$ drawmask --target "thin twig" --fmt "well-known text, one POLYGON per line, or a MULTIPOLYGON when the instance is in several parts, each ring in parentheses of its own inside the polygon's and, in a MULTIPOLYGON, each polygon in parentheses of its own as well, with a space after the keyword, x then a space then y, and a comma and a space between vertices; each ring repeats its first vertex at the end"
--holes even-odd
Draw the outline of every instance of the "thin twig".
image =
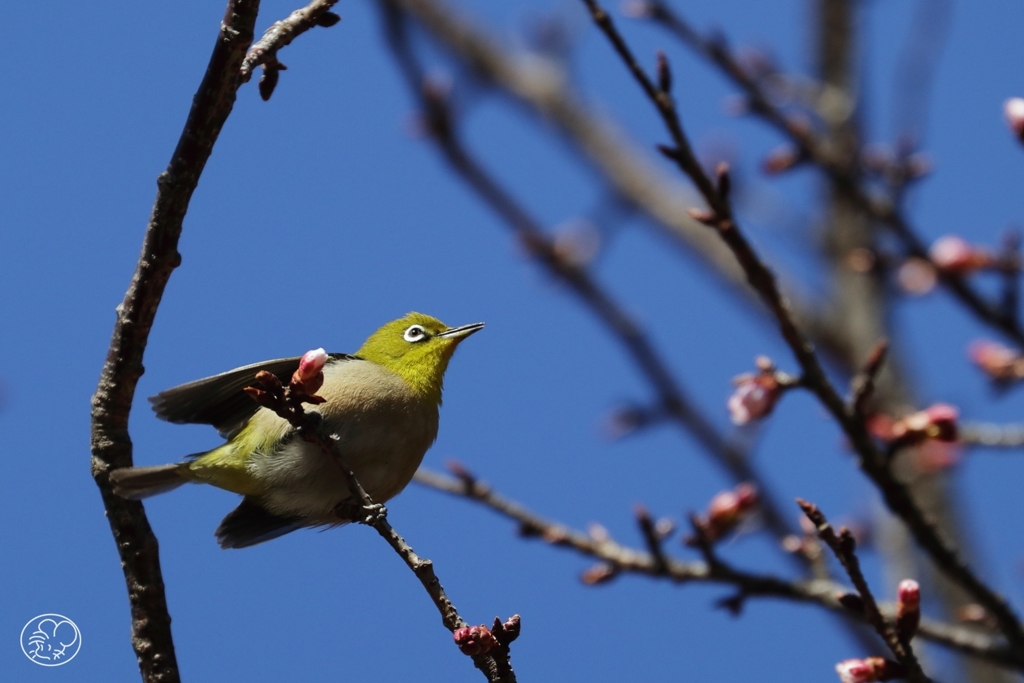
MULTIPOLYGON (((790 116, 777 107, 758 79, 748 73, 729 50, 724 40, 704 38, 662 0, 648 0, 648 14, 653 21, 662 26, 716 66, 742 90, 747 99, 749 110, 782 133, 796 146, 799 158, 809 161, 822 170, 854 203, 864 214, 886 226, 902 243, 907 255, 931 262, 927 248, 893 199, 873 197, 864 185, 856 158, 848 161, 808 126, 790 116)), ((980 320, 1012 339, 1019 347, 1024 348, 1024 333, 1015 310, 1007 311, 1002 301, 989 302, 960 274, 936 268, 940 282, 980 320)), ((661 112, 663 105, 655 102, 661 112)), ((596 3, 584 0, 589 6, 596 3)), ((618 52, 620 47, 612 41, 618 52)), ((627 63, 632 72, 633 66, 627 63)))
MULTIPOLYGON (((454 478, 421 468, 414 477, 417 483, 481 505, 516 523, 522 536, 541 540, 608 564, 614 574, 633 574, 680 583, 714 583, 733 587, 742 600, 751 597, 770 597, 814 604, 853 620, 865 622, 865 614, 849 610, 839 599, 850 591, 846 586, 830 580, 820 579, 788 581, 777 577, 738 570, 719 560, 712 565, 705 562, 688 562, 665 556, 664 572, 650 553, 624 546, 609 538, 596 539, 586 533, 544 518, 494 491, 492 487, 470 475, 454 478)), ((1024 652, 1007 647, 1001 640, 967 627, 923 619, 918 630, 919 636, 953 650, 1009 668, 1024 671, 1024 652)), ((884 617, 891 620, 895 617, 895 605, 881 603, 879 608, 884 617)))
MULTIPOLYGON (((303 386, 294 381, 286 386, 272 373, 260 372, 254 377, 259 386, 245 389, 260 405, 271 410, 289 422, 303 440, 319 448, 324 455, 336 463, 344 476, 348 489, 359 502, 354 504, 344 503, 338 509, 339 519, 355 521, 372 527, 383 537, 419 579, 441 615, 444 626, 453 633, 458 629, 468 626, 448 597, 434 571, 431 560, 420 557, 388 522, 386 508, 381 504, 376 504, 362 486, 336 445, 337 437, 321 433, 319 414, 304 411, 302 403, 323 403, 323 398, 306 394, 303 386)), ((515 683, 516 678, 509 659, 509 652, 507 647, 494 649, 494 654, 481 654, 473 656, 474 663, 487 677, 491 683, 515 683)))
MULTIPOLYGON (((535 58, 527 60, 502 47, 501 41, 470 20, 465 7, 455 9, 442 0, 378 0, 385 11, 398 11, 416 19, 439 43, 467 66, 479 83, 492 85, 501 94, 550 125, 598 172, 614 194, 649 217, 657 228, 688 252, 697 256, 697 261, 728 286, 728 291, 740 294, 744 304, 760 307, 759 299, 746 285, 744 276, 729 253, 720 242, 687 214, 687 198, 693 194, 690 188, 665 176, 612 124, 597 113, 600 107, 591 106, 580 97, 557 65, 535 58)), ((851 370, 860 359, 852 354, 847 341, 809 301, 790 292, 791 303, 801 321, 836 362, 851 370)))
MULTIPOLYGON (((677 164, 703 194, 710 211, 700 214, 701 220, 714 229, 734 254, 749 282, 776 319, 782 336, 798 361, 803 375, 803 385, 812 391, 839 424, 858 456, 861 469, 876 485, 890 510, 905 522, 918 544, 932 557, 938 568, 963 587, 979 603, 994 616, 1002 632, 1013 646, 1024 649, 1024 628, 1006 600, 986 585, 966 563, 953 543, 925 514, 903 483, 897 480, 890 467, 890 461, 877 447, 862 418, 849 407, 828 378, 811 343, 798 328, 788 305, 779 288, 774 274, 762 261, 733 219, 728 194, 728 169, 719 167, 717 182, 713 182, 701 166, 690 156, 680 153, 673 156, 677 164)), ((589 7, 599 29, 603 32, 646 93, 650 80, 636 64, 624 40, 607 14, 595 0, 581 0, 589 7)), ((664 117, 675 118, 675 109, 666 107, 664 97, 652 98, 652 103, 664 117)), ((682 127, 677 122, 667 126, 673 139, 682 134, 682 127)), ((676 144, 678 149, 687 149, 689 145, 676 144)))
POLYGON ((329 11, 339 0, 313 0, 309 5, 294 11, 286 18, 271 25, 260 39, 252 44, 240 68, 241 75, 243 82, 248 82, 257 67, 271 61, 276 61, 276 53, 303 33, 317 26, 331 26, 338 22, 338 16, 329 11))
POLYGON ((188 204, 222 127, 232 109, 240 82, 239 69, 253 36, 259 0, 230 0, 206 71, 167 169, 158 178, 158 191, 146 231, 141 256, 123 301, 117 308, 117 318, 98 386, 92 400, 91 470, 100 492, 124 573, 132 615, 132 641, 143 680, 149 683, 175 683, 180 680, 159 559, 158 544, 141 503, 114 496, 108 476, 109 470, 132 465, 132 444, 128 430, 128 419, 137 384, 144 370, 142 360, 155 315, 169 277, 180 261, 177 245, 188 204))
POLYGON ((959 426, 959 442, 970 445, 1006 449, 1018 449, 1024 447, 1024 424, 1009 424, 1005 425, 990 423, 976 423, 965 423, 959 426))
POLYGON ((929 680, 914 653, 911 644, 900 638, 892 621, 885 619, 861 571, 855 548, 856 544, 852 533, 843 527, 838 534, 834 530, 818 507, 806 501, 798 499, 798 503, 805 514, 815 526, 819 538, 826 543, 843 566, 860 597, 867 621, 873 626, 900 663, 907 668, 909 680, 925 682, 929 680))
POLYGON ((657 394, 660 410, 693 436, 706 452, 738 482, 753 481, 761 494, 761 511, 765 524, 780 539, 794 532, 792 525, 781 512, 770 491, 743 451, 723 436, 689 398, 645 333, 619 303, 594 279, 583 265, 566 258, 545 233, 539 223, 515 201, 465 148, 457 134, 456 125, 444 94, 426 85, 423 72, 409 46, 402 17, 393 12, 390 4, 383 3, 390 44, 411 91, 419 98, 431 137, 456 172, 516 233, 532 258, 568 287, 597 317, 621 344, 657 394))

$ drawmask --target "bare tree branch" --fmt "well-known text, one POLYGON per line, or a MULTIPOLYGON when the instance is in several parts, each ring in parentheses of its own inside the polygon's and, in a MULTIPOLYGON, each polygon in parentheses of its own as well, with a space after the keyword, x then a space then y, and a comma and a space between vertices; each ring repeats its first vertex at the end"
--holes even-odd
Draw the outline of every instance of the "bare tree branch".
POLYGON ((457 135, 456 126, 443 93, 425 83, 424 74, 408 44, 402 17, 385 2, 383 6, 389 42, 410 88, 420 101, 426 126, 433 140, 457 174, 514 230, 532 258, 566 286, 598 317, 612 336, 619 341, 657 394, 659 411, 693 436, 706 452, 738 482, 753 481, 761 492, 765 524, 780 538, 792 533, 792 526, 780 512, 769 488, 750 463, 746 453, 722 435, 690 399, 644 332, 623 307, 596 281, 583 264, 574 261, 559 250, 537 221, 531 216, 497 182, 466 149, 457 135))
MULTIPOLYGON (((777 320, 781 334, 793 353, 803 372, 802 385, 811 390, 840 426, 858 455, 861 469, 874 482, 890 510, 905 522, 919 545, 931 556, 940 570, 958 583, 994 616, 1006 638, 1015 647, 1024 648, 1024 628, 1006 600, 986 585, 967 564, 949 537, 923 511, 910 494, 906 486, 895 477, 888 457, 878 449, 863 420, 848 406, 828 378, 811 343, 799 329, 772 272, 761 260, 733 219, 729 198, 730 183, 727 168, 718 168, 716 181, 712 181, 701 166, 685 150, 690 146, 684 141, 669 153, 682 171, 691 178, 702 193, 710 211, 699 214, 702 220, 716 231, 733 253, 754 289, 777 320)), ((651 81, 641 69, 608 15, 595 0, 581 0, 589 7, 599 29, 603 32, 649 97, 651 81)), ((667 105, 668 93, 655 92, 666 96, 652 98, 652 103, 665 119, 677 119, 674 108, 667 105)), ((681 124, 677 120, 667 128, 674 140, 683 135, 681 124)))
MULTIPOLYGON (((260 405, 271 410, 291 425, 302 439, 319 448, 325 457, 337 464, 355 501, 344 501, 336 510, 339 521, 355 521, 372 527, 384 538, 418 578, 439 611, 444 626, 454 634, 457 630, 468 626, 444 590, 433 570, 433 562, 417 555, 410 545, 390 525, 384 505, 375 503, 363 487, 337 447, 337 436, 321 434, 319 414, 305 412, 302 403, 324 403, 324 398, 307 393, 308 386, 294 378, 289 385, 284 385, 279 378, 270 372, 263 371, 256 374, 254 380, 259 386, 245 389, 260 405)), ((509 660, 508 642, 503 648, 493 648, 496 654, 482 653, 473 656, 474 663, 492 683, 515 683, 516 679, 509 660)), ((518 631, 509 642, 518 636, 518 631)))
MULTIPOLYGON (((767 597, 815 604, 851 620, 866 621, 864 613, 848 609, 840 599, 850 591, 842 584, 826 579, 788 581, 777 577, 738 570, 719 560, 714 563, 690 562, 664 556, 663 565, 650 553, 624 546, 609 538, 596 539, 591 535, 544 518, 494 491, 492 487, 470 475, 453 478, 421 468, 414 477, 417 483, 479 504, 516 523, 521 537, 541 540, 607 564, 611 578, 620 574, 634 574, 681 583, 715 583, 734 587, 737 593, 729 606, 740 605, 746 598, 767 597)), ((922 619, 918 631, 918 636, 953 650, 1012 669, 1024 671, 1024 652, 1006 646, 1001 640, 969 627, 922 619)), ((878 608, 885 619, 894 619, 896 610, 892 604, 881 603, 878 608)))
MULTIPOLYGON (((620 197, 646 214, 666 234, 692 254, 733 292, 740 293, 745 304, 759 306, 759 301, 746 285, 745 278, 726 248, 687 214, 687 209, 694 192, 685 184, 674 181, 661 172, 619 131, 601 117, 579 97, 556 64, 535 58, 527 60, 501 47, 501 42, 467 19, 465 12, 456 11, 440 0, 379 0, 382 6, 399 9, 413 17, 484 82, 491 84, 529 112, 548 122, 583 154, 620 197)), ((859 360, 850 351, 841 335, 833 334, 829 325, 806 298, 798 296, 793 282, 788 295, 796 315, 833 358, 846 368, 853 368, 859 360)))
POLYGON ((196 94, 183 131, 166 171, 159 176, 157 193, 135 274, 122 303, 117 307, 117 319, 97 390, 92 399, 91 471, 100 491, 122 565, 132 611, 132 640, 142 676, 147 683, 173 683, 180 680, 160 566, 157 540, 151 529, 141 503, 120 498, 113 493, 107 474, 112 469, 132 465, 132 445, 128 430, 128 418, 137 383, 144 371, 142 360, 158 306, 170 274, 181 263, 177 245, 188 204, 223 125, 231 111, 241 79, 239 69, 252 39, 259 0, 230 0, 205 75, 196 94))
MULTIPOLYGON (((750 111, 772 125, 797 147, 799 157, 813 163, 829 176, 832 182, 843 190, 864 215, 887 227, 902 243, 907 255, 930 262, 928 249, 902 211, 892 199, 874 196, 863 186, 858 158, 815 133, 812 128, 787 115, 777 106, 758 79, 748 73, 728 49, 724 41, 703 38, 662 0, 650 0, 647 4, 649 16, 715 65, 745 93, 750 111)), ((939 280, 957 299, 981 321, 1011 339, 1020 348, 1024 348, 1024 332, 1014 311, 1009 311, 998 301, 988 301, 960 274, 936 267, 939 280)))
POLYGON ((289 44, 299 35, 317 26, 329 27, 335 25, 342 18, 329 10, 338 0, 313 0, 310 4, 291 13, 288 17, 273 24, 249 50, 241 67, 242 82, 248 82, 257 66, 263 66, 264 76, 260 79, 259 88, 262 99, 269 100, 276 86, 280 71, 287 68, 277 60, 277 52, 289 44))
POLYGON ((880 609, 861 570, 855 550, 856 543, 851 532, 844 528, 837 534, 818 507, 810 503, 798 499, 798 504, 816 528, 819 538, 827 544, 846 571, 858 594, 867 620, 875 629, 900 663, 906 667, 908 674, 907 678, 912 681, 926 682, 930 680, 924 673, 908 639, 905 643, 897 632, 893 620, 887 620, 880 609))

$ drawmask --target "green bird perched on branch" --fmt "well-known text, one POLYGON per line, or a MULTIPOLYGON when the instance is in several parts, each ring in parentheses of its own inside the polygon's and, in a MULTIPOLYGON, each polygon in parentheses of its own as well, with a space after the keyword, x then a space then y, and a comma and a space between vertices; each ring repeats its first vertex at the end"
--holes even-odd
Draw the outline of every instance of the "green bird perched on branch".
POLYGON ((478 323, 450 328, 431 316, 411 313, 376 330, 354 355, 326 354, 321 348, 303 356, 257 363, 170 389, 150 399, 159 418, 175 423, 212 424, 228 442, 212 450, 190 456, 184 462, 159 466, 119 468, 109 474, 116 494, 129 499, 139 499, 164 492, 188 482, 206 483, 244 496, 240 505, 226 516, 215 533, 222 548, 240 548, 258 544, 306 526, 339 525, 353 520, 342 513, 345 503, 357 503, 337 462, 316 446, 300 438, 289 422, 256 402, 246 391, 259 371, 268 372, 287 384, 291 377, 323 377, 318 394, 325 402, 307 408, 322 417, 321 431, 334 437, 335 447, 373 501, 383 503, 405 489, 437 434, 444 372, 458 344, 485 325, 478 323))

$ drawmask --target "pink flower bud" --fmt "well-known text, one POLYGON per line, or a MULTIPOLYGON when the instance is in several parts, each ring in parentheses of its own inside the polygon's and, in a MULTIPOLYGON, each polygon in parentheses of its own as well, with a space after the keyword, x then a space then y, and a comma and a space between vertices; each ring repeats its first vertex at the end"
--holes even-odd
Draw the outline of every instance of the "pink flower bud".
POLYGON ((936 267, 949 272, 964 273, 993 265, 994 260, 990 254, 976 247, 960 237, 949 235, 941 238, 934 243, 929 251, 929 257, 936 267))
POLYGON ((920 620, 920 585, 912 579, 906 579, 899 584, 897 594, 896 632, 903 641, 908 642, 916 634, 920 620))
POLYGON ((871 433, 882 440, 890 442, 898 441, 904 444, 919 443, 928 439, 952 443, 958 440, 958 410, 953 406, 946 404, 936 404, 928 408, 895 421, 885 416, 873 416, 868 422, 868 428, 871 433))
POLYGON ((1014 381, 1024 378, 1024 358, 1016 351, 996 342, 984 340, 978 340, 971 343, 968 349, 968 355, 975 364, 992 379, 999 381, 1014 381))
POLYGON ((627 0, 622 3, 620 8, 624 16, 631 18, 650 18, 653 14, 653 8, 651 4, 645 0, 627 0))
POLYGON ((779 383, 770 375, 746 376, 740 379, 736 389, 728 400, 727 405, 731 421, 737 425, 744 425, 752 421, 760 419, 770 414, 782 393, 779 383))
POLYGON ((873 660, 879 658, 869 658, 865 659, 851 659, 842 661, 836 665, 836 670, 842 683, 874 683, 879 680, 873 660))
POLYGON ((1024 98, 1015 97, 1006 100, 1004 104, 1004 114, 1007 124, 1017 137, 1024 136, 1024 98))
POLYGON ((486 626, 479 626, 465 627, 457 629, 453 634, 454 639, 461 652, 469 656, 475 656, 485 654, 498 645, 497 640, 486 626))
POLYGON ((931 262, 921 258, 912 257, 903 262, 898 269, 896 275, 897 284, 905 292, 912 295, 923 295, 934 289, 937 279, 936 269, 931 262))
POLYGON ((804 160, 799 151, 789 146, 782 146, 773 150, 762 160, 761 167, 763 172, 769 175, 776 175, 782 173, 791 169, 804 160))
POLYGON ((703 530, 709 541, 713 541, 721 538, 736 527, 749 512, 755 508, 758 502, 758 495, 756 487, 748 483, 742 483, 732 490, 720 492, 713 497, 708 506, 706 516, 702 521, 703 530))
POLYGON ((946 404, 936 404, 922 411, 927 416, 929 423, 925 431, 928 437, 945 442, 955 442, 958 437, 957 425, 959 413, 956 407, 946 404))
POLYGON ((900 606, 909 609, 919 609, 920 603, 920 587, 917 581, 910 579, 905 579, 898 585, 898 601, 900 606))
POLYGON ((301 357, 298 368, 293 374, 291 381, 293 385, 298 385, 305 393, 312 395, 322 386, 323 380, 322 370, 329 356, 322 347, 307 352, 301 357))
POLYGON ((585 585, 597 585, 608 582, 617 577, 618 573, 610 564, 602 563, 594 566, 586 570, 581 574, 580 579, 585 585))
POLYGON ((305 353, 300 360, 299 368, 296 374, 303 381, 311 379, 321 372, 328 358, 327 354, 323 348, 319 348, 305 353))

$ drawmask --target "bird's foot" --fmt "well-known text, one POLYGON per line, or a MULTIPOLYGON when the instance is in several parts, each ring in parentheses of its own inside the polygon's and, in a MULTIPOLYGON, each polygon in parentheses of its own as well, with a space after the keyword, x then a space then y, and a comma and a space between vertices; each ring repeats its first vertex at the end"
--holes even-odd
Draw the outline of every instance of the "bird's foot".
POLYGON ((352 501, 344 501, 335 508, 335 512, 339 518, 371 526, 376 524, 387 516, 387 509, 383 504, 375 503, 368 505, 364 505, 358 502, 352 501))

